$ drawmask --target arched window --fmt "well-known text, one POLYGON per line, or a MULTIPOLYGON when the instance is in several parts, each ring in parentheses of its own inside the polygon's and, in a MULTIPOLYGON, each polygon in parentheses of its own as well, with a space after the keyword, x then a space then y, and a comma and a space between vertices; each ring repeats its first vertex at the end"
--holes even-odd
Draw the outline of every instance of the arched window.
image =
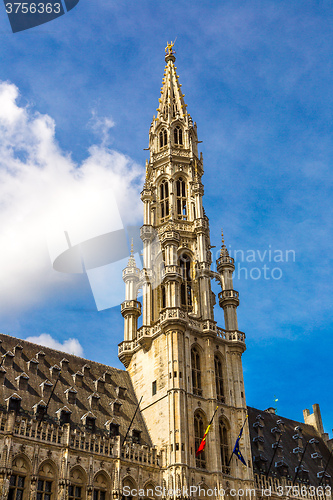
POLYGON ((181 275, 182 279, 181 288, 181 305, 188 308, 192 308, 192 290, 191 267, 191 260, 189 256, 185 255, 181 255, 179 260, 180 262, 181 275))
POLYGON ((219 429, 220 449, 221 457, 222 471, 223 473, 228 474, 230 473, 230 467, 228 466, 229 458, 228 432, 225 424, 222 420, 219 423, 219 429))
POLYGON ((200 355, 198 349, 194 346, 191 351, 191 359, 192 379, 193 393, 197 395, 202 395, 201 374, 201 370, 200 355))
POLYGON ((155 493, 156 489, 152 483, 148 483, 148 484, 144 486, 145 498, 145 500, 151 500, 155 499, 155 493))
POLYGON ((180 126, 176 126, 174 130, 174 143, 180 145, 184 144, 183 143, 183 134, 182 130, 180 126))
POLYGON ((101 472, 94 478, 93 485, 93 500, 106 500, 107 493, 109 485, 105 474, 101 472))
POLYGON ((122 493, 121 500, 133 500, 137 498, 137 495, 133 496, 130 494, 127 493, 134 493, 137 491, 137 487, 132 478, 128 477, 126 477, 123 481, 122 486, 126 493, 126 495, 122 493), (125 489, 126 487, 126 491, 125 489))
POLYGON ((159 134, 159 138, 160 148, 162 148, 167 145, 167 131, 166 129, 162 129, 159 134))
POLYGON ((80 500, 84 499, 85 495, 85 477, 82 470, 78 466, 70 471, 70 483, 68 487, 68 500, 80 500))
POLYGON ((183 178, 181 176, 176 182, 177 204, 177 217, 178 219, 187 220, 187 207, 186 188, 186 184, 183 178))
POLYGON ((10 475, 9 485, 8 500, 22 500, 25 484, 26 477, 23 475, 15 474, 10 475))
POLYGON ((30 465, 24 457, 20 456, 16 456, 13 461, 12 466, 13 471, 10 477, 9 481, 8 500, 20 500, 29 498, 30 488, 30 479, 29 472, 31 469, 30 465))
POLYGON ((169 217, 169 187, 167 179, 160 184, 160 208, 161 222, 162 222, 166 221, 169 217))
POLYGON ((224 394, 223 379, 222 364, 221 359, 216 354, 214 358, 215 369, 215 373, 216 391, 217 399, 222 402, 226 401, 225 400, 224 394))
MULTIPOLYGON (((204 435, 205 429, 203 419, 199 412, 194 415, 194 422, 195 444, 195 451, 197 451, 204 435)), ((196 467, 201 468, 206 468, 206 464, 205 451, 204 449, 196 458, 196 467)))
POLYGON ((55 485, 55 481, 56 477, 54 469, 50 462, 44 462, 40 467, 38 473, 37 491, 37 495, 36 500, 50 500, 54 498, 55 485))

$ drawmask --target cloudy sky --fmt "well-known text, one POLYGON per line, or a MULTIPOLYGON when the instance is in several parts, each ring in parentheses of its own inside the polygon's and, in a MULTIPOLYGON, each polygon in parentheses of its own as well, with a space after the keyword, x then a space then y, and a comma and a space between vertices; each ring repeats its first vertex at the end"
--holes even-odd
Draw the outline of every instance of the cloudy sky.
MULTIPOLYGON (((81 0, 75 9, 51 23, 13 35, 2 3, 0 9, 1 64, 0 69, 0 317, 1 332, 61 348, 120 368, 116 346, 122 339, 123 321, 113 291, 123 293, 109 266, 79 274, 56 272, 52 266, 66 244, 88 239, 123 225, 140 226, 142 209, 139 195, 143 180, 149 127, 157 106, 163 72, 165 42, 176 37, 177 69, 190 113, 197 122, 204 160, 205 208, 210 220, 212 244, 219 246, 222 226, 231 255, 236 257, 235 287, 240 293, 239 328, 247 334, 247 348, 244 359, 247 404, 263 409, 273 405, 276 396, 279 415, 302 420, 302 410, 319 402, 327 433, 333 424, 332 383, 332 241, 333 80, 332 63, 333 39, 333 6, 330 0, 300 2, 260 0, 139 2, 129 1, 81 0)), ((223 325, 223 312, 216 307, 216 319, 223 325)), ((81 266, 75 258, 69 265, 81 266)))

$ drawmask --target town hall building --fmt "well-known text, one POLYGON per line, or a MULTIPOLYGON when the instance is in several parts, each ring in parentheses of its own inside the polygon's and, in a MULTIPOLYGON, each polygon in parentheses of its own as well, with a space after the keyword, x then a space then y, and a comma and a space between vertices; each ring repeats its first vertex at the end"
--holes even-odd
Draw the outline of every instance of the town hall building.
POLYGON ((333 473, 332 442, 324 432, 318 404, 304 411, 305 424, 277 416, 274 409, 259 410, 246 406, 241 354, 246 350, 245 334, 239 330, 237 318, 239 295, 233 287, 234 259, 230 257, 222 236, 222 245, 215 272, 212 268, 209 222, 203 206, 203 159, 198 150, 197 126, 188 112, 176 67, 173 44, 168 44, 165 57, 165 67, 158 107, 149 131, 149 159, 146 164, 146 177, 142 192, 143 220, 141 235, 143 246, 143 268, 138 268, 132 251, 123 274, 125 297, 120 309, 124 320, 124 339, 119 346, 119 358, 126 369, 121 370, 1 334, 0 399, 0 491, 3 500, 100 500, 145 498, 182 499, 265 497, 330 499, 333 473), (218 326, 214 318, 215 295, 210 287, 213 278, 221 287, 217 300, 224 313, 224 326, 218 326), (214 413, 203 453, 195 454, 214 413), (245 465, 232 451, 242 428, 239 446, 245 465), (142 291, 142 301, 137 300, 142 291))

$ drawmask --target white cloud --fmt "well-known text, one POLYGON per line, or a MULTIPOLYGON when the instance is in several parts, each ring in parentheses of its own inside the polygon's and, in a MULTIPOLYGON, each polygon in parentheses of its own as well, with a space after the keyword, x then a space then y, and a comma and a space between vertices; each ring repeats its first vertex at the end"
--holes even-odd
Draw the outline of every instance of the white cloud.
POLYGON ((109 134, 110 129, 116 125, 112 118, 108 117, 102 117, 97 114, 96 110, 92 110, 92 116, 88 124, 93 131, 97 135, 101 138, 101 142, 103 146, 107 145, 110 139, 109 134))
POLYGON ((49 334, 43 334, 36 336, 31 336, 26 338, 27 341, 40 345, 71 354, 82 357, 83 355, 83 349, 81 345, 78 340, 74 338, 70 338, 61 343, 55 339, 49 334))
MULTIPOLYGON (((103 193, 113 191, 124 225, 139 223, 142 210, 139 193, 143 181, 142 174, 143 170, 128 157, 106 147, 103 143, 91 147, 85 160, 79 165, 74 163, 70 155, 62 151, 55 139, 55 122, 50 116, 40 114, 18 104, 19 92, 16 86, 8 82, 0 82, 0 277, 0 298, 1 310, 11 312, 30 306, 47 297, 57 288, 73 278, 69 275, 58 273, 52 269, 46 238, 46 234, 52 229, 55 219, 62 221, 61 231, 65 231, 74 217, 77 232, 92 234, 99 227, 106 227, 108 222, 113 220, 115 215, 109 207, 102 207, 96 200, 106 199, 103 193)), ((113 124, 111 119, 104 119, 104 131, 113 124)))

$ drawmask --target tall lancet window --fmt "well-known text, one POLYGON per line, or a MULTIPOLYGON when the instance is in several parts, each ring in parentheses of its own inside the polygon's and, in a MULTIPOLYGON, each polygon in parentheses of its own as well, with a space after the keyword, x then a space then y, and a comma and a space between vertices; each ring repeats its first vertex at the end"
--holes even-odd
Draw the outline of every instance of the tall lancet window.
POLYGON ((228 466, 229 456, 228 434, 228 432, 225 424, 222 420, 219 423, 219 427, 220 449, 221 457, 222 471, 223 473, 228 474, 230 473, 230 467, 228 466))
POLYGON ((191 258, 185 254, 180 256, 179 261, 181 273, 182 280, 181 287, 181 305, 189 309, 192 307, 192 289, 191 266, 191 258))
POLYGON ((160 214, 161 222, 165 222, 169 217, 169 187, 167 179, 160 184, 160 214))
POLYGON ((178 219, 187 220, 187 209, 186 188, 186 184, 183 178, 181 176, 176 182, 177 204, 177 217, 178 219))
POLYGON ((178 145, 183 145, 183 134, 182 129, 180 126, 176 126, 174 130, 174 143, 178 145))
MULTIPOLYGON (((196 413, 194 416, 194 422, 195 444, 195 451, 198 449, 202 439, 204 435, 205 429, 203 419, 200 413, 196 413)), ((196 467, 201 468, 206 468, 206 464, 205 451, 204 449, 196 458, 196 467)))
POLYGON ((173 98, 173 103, 172 107, 173 113, 172 112, 174 119, 176 116, 176 114, 178 110, 177 111, 177 106, 175 98, 173 98))
POLYGON ((167 131, 168 130, 164 129, 160 131, 159 136, 159 140, 160 148, 162 148, 167 145, 167 131))
POLYGON ((193 347, 191 351, 191 359, 192 379, 193 393, 197 395, 202 395, 201 373, 201 371, 200 354, 197 348, 193 347))
POLYGON ((222 402, 226 401, 225 400, 224 394, 223 379, 222 364, 221 359, 216 354, 214 358, 215 370, 215 375, 216 389, 217 399, 222 402))

